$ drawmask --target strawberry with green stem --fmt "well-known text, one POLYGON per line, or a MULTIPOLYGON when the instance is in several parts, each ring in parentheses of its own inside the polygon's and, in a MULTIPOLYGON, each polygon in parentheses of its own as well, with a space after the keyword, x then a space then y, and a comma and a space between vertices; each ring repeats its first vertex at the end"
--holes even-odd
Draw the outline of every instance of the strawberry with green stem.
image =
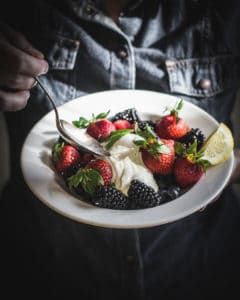
POLYGON ((186 188, 191 186, 197 182, 202 176, 210 165, 208 161, 203 159, 203 151, 197 151, 197 143, 196 139, 193 143, 188 146, 178 142, 175 143, 175 151, 178 156, 175 161, 173 171, 176 181, 181 188, 186 188))
POLYGON ((139 146, 141 151, 142 159, 145 165, 151 172, 156 174, 167 175, 172 173, 173 164, 175 159, 174 142, 173 140, 162 139, 160 140, 151 128, 147 125, 144 131, 136 127, 135 131, 142 139, 134 141, 135 145, 139 146))
POLYGON ((183 102, 181 99, 175 106, 174 108, 167 108, 170 112, 171 113, 165 116, 156 121, 156 131, 159 137, 165 139, 172 139, 176 140, 183 136, 190 130, 185 121, 180 117, 179 118, 179 113, 183 106, 183 102))
POLYGON ((113 176, 112 169, 111 165, 106 161, 102 159, 97 158, 92 160, 83 168, 80 168, 75 175, 69 177, 68 181, 68 185, 70 189, 70 190, 77 189, 81 184, 81 186, 86 193, 92 195, 95 193, 97 187, 101 185, 109 185, 111 184, 112 176, 113 176))
POLYGON ((71 145, 66 144, 63 142, 61 143, 57 143, 54 145, 53 152, 53 162, 54 166, 58 173, 60 173, 64 172, 68 169, 79 163, 81 161, 81 157, 80 154, 76 148, 71 145))
POLYGON ((105 114, 105 112, 101 113, 96 116, 93 114, 91 119, 89 120, 83 117, 81 117, 77 120, 73 121, 73 123, 76 127, 81 128, 86 128, 86 132, 90 135, 96 139, 101 141, 102 140, 107 137, 110 133, 116 130, 115 126, 114 125, 111 121, 107 119, 107 115, 108 116, 110 111, 106 112, 105 114))

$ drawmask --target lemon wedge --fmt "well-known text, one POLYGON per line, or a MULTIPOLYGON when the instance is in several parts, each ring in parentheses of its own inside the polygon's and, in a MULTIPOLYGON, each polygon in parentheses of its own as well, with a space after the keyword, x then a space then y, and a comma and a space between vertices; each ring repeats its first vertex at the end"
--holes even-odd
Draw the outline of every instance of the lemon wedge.
POLYGON ((222 163, 229 159, 233 150, 234 145, 234 141, 232 133, 228 126, 223 123, 220 123, 218 127, 207 139, 202 147, 203 154, 202 158, 208 161, 212 165, 217 165, 222 163))

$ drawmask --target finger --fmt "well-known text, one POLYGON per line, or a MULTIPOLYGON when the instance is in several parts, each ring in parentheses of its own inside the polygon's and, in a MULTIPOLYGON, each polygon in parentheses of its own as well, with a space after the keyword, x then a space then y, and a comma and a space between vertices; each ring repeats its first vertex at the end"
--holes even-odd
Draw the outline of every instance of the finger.
POLYGON ((11 27, 4 23, 0 22, 0 32, 4 33, 4 34, 10 43, 15 46, 15 47, 20 49, 28 54, 40 59, 43 59, 44 57, 43 53, 33 47, 28 41, 24 35, 12 29, 11 27))
POLYGON ((2 36, 0 36, 0 66, 2 70, 9 70, 9 72, 15 73, 19 73, 27 76, 34 77, 47 72, 48 70, 48 64, 45 60, 34 57, 13 46, 2 36))
POLYGON ((36 81, 35 80, 33 77, 31 77, 20 74, 11 73, 3 72, 0 69, 0 88, 3 87, 8 89, 19 90, 29 90, 34 86, 36 81))
POLYGON ((30 92, 28 91, 20 91, 12 93, 13 92, 7 92, 0 90, 0 111, 15 111, 23 109, 27 104, 27 102, 30 96, 30 92))

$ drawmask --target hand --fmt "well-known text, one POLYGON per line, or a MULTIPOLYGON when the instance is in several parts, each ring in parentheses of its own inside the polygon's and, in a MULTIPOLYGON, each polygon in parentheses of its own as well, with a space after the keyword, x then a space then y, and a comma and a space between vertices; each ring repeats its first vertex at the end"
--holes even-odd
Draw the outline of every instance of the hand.
POLYGON ((30 89, 34 86, 35 82, 34 77, 47 72, 48 70, 48 64, 44 59, 43 54, 33 47, 21 33, 17 32, 7 25, 0 22, 0 111, 15 111, 24 108, 30 95, 30 89))

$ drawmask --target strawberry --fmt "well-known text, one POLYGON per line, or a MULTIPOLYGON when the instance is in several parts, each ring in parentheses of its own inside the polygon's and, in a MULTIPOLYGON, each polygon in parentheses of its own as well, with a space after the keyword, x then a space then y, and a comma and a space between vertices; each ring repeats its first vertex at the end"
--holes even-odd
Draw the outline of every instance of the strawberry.
POLYGON ((197 182, 200 179, 204 172, 203 173, 203 168, 200 164, 192 162, 186 158, 180 157, 178 158, 177 158, 174 164, 174 168, 173 170, 176 180, 176 181, 181 188, 185 188, 191 186, 197 182))
POLYGON ((94 155, 90 153, 86 152, 83 154, 82 161, 81 162, 85 164, 87 164, 89 162, 93 159, 95 159, 94 155))
POLYGON ((156 174, 167 175, 172 173, 173 166, 175 158, 174 144, 174 140, 169 140, 161 139, 162 145, 162 149, 165 145, 164 150, 162 154, 161 150, 162 152, 161 147, 160 145, 159 152, 157 155, 153 155, 149 150, 143 149, 141 153, 142 153, 142 158, 145 165, 151 172, 156 174), (169 149, 166 151, 165 149, 169 149))
POLYGON ((111 121, 107 119, 101 119, 103 120, 98 120, 91 123, 89 125, 87 128, 87 133, 93 137, 98 140, 102 140, 108 136, 111 132, 115 131, 115 127, 111 121))
POLYGON ((142 159, 146 167, 153 173, 165 175, 171 174, 175 158, 174 140, 168 140, 164 139, 160 140, 150 126, 146 125, 146 129, 142 130, 139 128, 134 129, 138 135, 143 139, 134 141, 134 145, 135 144, 140 147, 141 155, 142 155, 142 159))
POLYGON ((175 142, 175 151, 178 157, 175 161, 173 171, 176 181, 180 187, 185 188, 191 186, 199 180, 205 171, 209 166, 209 162, 203 158, 203 151, 198 151, 198 141, 194 139, 194 142, 190 144, 186 145, 179 142, 175 142))
POLYGON ((70 190, 75 189, 79 189, 79 187, 84 190, 87 194, 94 195, 94 194, 96 190, 99 186, 103 185, 105 186, 110 185, 112 178, 113 174, 111 165, 108 162, 101 159, 92 159, 84 168, 80 168, 77 172, 77 173, 72 176, 68 179, 68 185, 70 189, 70 190))
POLYGON ((66 171, 69 168, 79 163, 81 159, 80 155, 77 149, 74 147, 70 145, 66 145, 63 143, 58 143, 54 146, 53 153, 53 162, 56 169, 59 173, 66 171))
POLYGON ((110 112, 110 111, 106 112, 102 112, 96 116, 93 114, 91 119, 89 120, 84 117, 80 117, 79 120, 75 120, 72 122, 76 127, 81 128, 85 128, 88 134, 98 140, 102 140, 106 137, 110 135, 111 132, 115 131, 115 127, 111 121, 106 118, 110 112))
POLYGON ((108 185, 111 183, 112 175, 113 177, 112 169, 111 165, 108 162, 101 159, 93 159, 95 160, 91 160, 86 166, 85 169, 90 169, 97 170, 100 174, 103 179, 104 183, 104 185, 108 185))
POLYGON ((179 112, 181 109, 183 105, 181 100, 176 106, 175 108, 171 109, 170 114, 163 117, 156 121, 156 131, 159 137, 161 138, 168 139, 172 139, 176 140, 183 136, 190 130, 186 123, 183 119, 179 117, 179 112))
POLYGON ((135 126, 128 121, 126 120, 116 120, 118 121, 114 121, 113 123, 115 127, 116 130, 129 129, 131 129, 135 126))

